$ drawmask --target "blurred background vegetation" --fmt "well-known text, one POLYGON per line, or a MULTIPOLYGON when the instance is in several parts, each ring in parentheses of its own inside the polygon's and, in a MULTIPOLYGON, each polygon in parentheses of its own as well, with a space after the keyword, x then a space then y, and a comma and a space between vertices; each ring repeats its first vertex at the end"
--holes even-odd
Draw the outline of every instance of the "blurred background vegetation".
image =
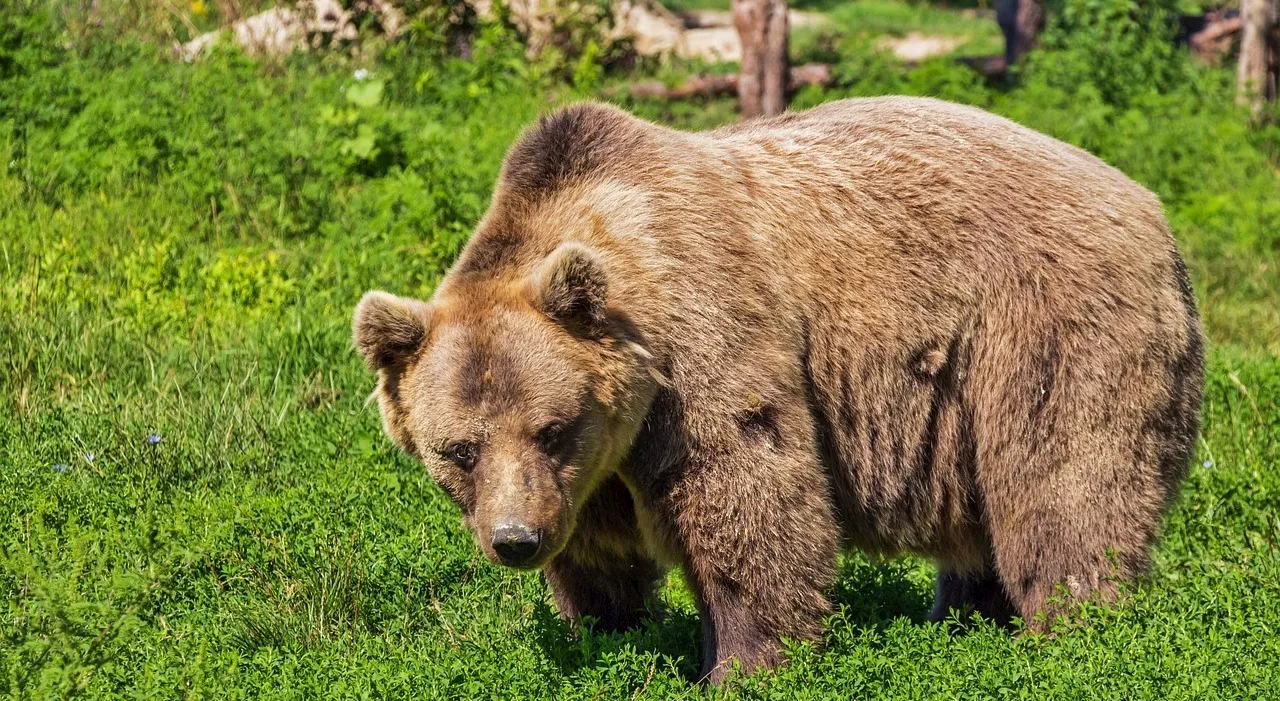
MULTIPOLYGON (((164 192, 167 207, 198 233, 254 230, 257 237, 315 237, 332 240, 338 228, 351 240, 373 243, 390 237, 426 249, 435 268, 448 262, 478 216, 502 152, 523 124, 551 107, 574 99, 605 96, 651 119, 699 129, 737 118, 733 97, 695 96, 688 100, 631 99, 625 85, 650 77, 674 86, 689 75, 733 71, 733 64, 628 55, 626 43, 580 27, 556 31, 557 42, 531 58, 509 17, 483 22, 462 3, 404 2, 405 30, 390 42, 370 28, 338 50, 251 59, 223 39, 192 63, 174 60, 174 44, 262 9, 266 0, 2 0, 8 6, 0 32, 0 164, 19 199, 33 206, 56 208, 98 193, 120 199, 164 192), (363 83, 352 77, 362 68, 372 77, 363 83)), ((822 24, 795 27, 792 63, 819 61, 832 66, 829 86, 804 86, 791 100, 794 109, 841 97, 899 93, 934 96, 987 108, 1093 152, 1159 194, 1192 267, 1212 339, 1280 350, 1280 174, 1280 128, 1274 103, 1255 121, 1234 104, 1234 64, 1201 65, 1175 39, 1186 1, 1070 0, 1054 8, 1039 47, 1000 78, 986 77, 955 57, 1001 52, 999 28, 967 2, 952 5, 870 0, 797 2, 826 16, 822 24), (960 36, 952 52, 905 64, 873 39, 909 33, 960 36)), ((602 14, 573 10, 557 23, 603 23, 602 14)))

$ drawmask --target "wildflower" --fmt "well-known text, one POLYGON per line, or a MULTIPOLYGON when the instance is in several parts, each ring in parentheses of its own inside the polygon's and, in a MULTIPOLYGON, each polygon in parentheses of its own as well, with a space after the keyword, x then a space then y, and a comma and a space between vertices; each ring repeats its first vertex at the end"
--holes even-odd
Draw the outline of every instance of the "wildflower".
POLYGON ((359 81, 363 81, 368 78, 369 74, 368 70, 364 68, 359 68, 354 71, 353 76, 355 80, 359 81))
POLYGON ((160 443, 163 441, 162 437, 155 433, 151 433, 145 439, 148 444, 155 445, 160 443))
POLYGON ((1207 469, 1213 467, 1214 465, 1214 461, 1210 459, 1206 460, 1202 463, 1202 467, 1207 469))
POLYGON ((59 463, 52 466, 52 470, 60 474, 67 472, 68 467, 64 464, 59 463))
POLYGON ((87 452, 82 455, 85 461, 92 464, 96 458, 95 454, 91 452, 87 452))

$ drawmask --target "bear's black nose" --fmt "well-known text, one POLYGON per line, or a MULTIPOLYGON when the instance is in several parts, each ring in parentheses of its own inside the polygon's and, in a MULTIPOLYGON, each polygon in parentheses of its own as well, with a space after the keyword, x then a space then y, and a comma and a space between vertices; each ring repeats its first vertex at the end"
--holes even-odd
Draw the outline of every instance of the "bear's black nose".
POLYGON ((495 552, 505 565, 518 566, 526 564, 532 560, 538 552, 540 547, 540 533, 522 524, 512 523, 503 523, 496 527, 493 533, 492 545, 495 552))

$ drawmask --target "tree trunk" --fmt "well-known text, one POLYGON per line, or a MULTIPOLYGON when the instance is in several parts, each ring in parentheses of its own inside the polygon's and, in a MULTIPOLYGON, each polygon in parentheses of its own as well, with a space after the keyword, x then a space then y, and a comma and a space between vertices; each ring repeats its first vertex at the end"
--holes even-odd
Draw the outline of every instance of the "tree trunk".
POLYGON ((780 114, 786 108, 789 70, 788 59, 788 24, 786 0, 733 0, 733 19, 742 47, 738 88, 741 114, 745 117, 766 116, 780 114))
POLYGON ((1012 58, 1015 60, 1034 48, 1045 23, 1045 14, 1041 0, 1017 0, 1016 25, 1012 58))
POLYGON ((1237 76, 1237 102, 1242 105, 1248 105, 1255 117, 1260 114, 1265 100, 1274 100, 1276 96, 1277 22, 1280 17, 1280 11, 1277 7, 1277 0, 1241 0, 1242 33, 1237 76))

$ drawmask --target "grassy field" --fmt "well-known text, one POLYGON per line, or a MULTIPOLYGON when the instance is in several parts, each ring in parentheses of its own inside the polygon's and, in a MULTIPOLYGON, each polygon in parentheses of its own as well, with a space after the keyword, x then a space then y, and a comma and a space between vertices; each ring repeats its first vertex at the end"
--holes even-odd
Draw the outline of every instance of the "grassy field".
MULTIPOLYGON (((187 66, 136 40, 76 33, 30 4, 0 23, 0 582, 7 604, 0 614, 0 689, 15 696, 173 697, 694 698, 701 654, 698 616, 676 572, 662 591, 657 619, 626 635, 579 631, 557 619, 539 574, 504 571, 481 559, 444 493, 385 439, 368 397, 374 383, 350 347, 349 320, 353 303, 370 287, 427 296, 484 209, 502 154, 521 127, 554 104, 596 94, 616 78, 575 69, 571 83, 526 63, 501 30, 484 31, 469 62, 446 58, 430 40, 382 49, 358 61, 332 56, 259 64, 228 51, 187 66)), ((715 696, 754 698, 1280 698, 1280 371, 1280 130, 1253 126, 1231 105, 1228 72, 1199 69, 1148 47, 1115 46, 1116 64, 1097 60, 1108 4, 1083 1, 1096 23, 1055 38, 1012 88, 992 88, 944 61, 910 72, 849 40, 834 47, 842 86, 797 96, 799 106, 850 94, 926 93, 985 106, 1092 150, 1160 193, 1189 262, 1212 344, 1202 441, 1181 498, 1169 518, 1151 577, 1116 606, 1089 609, 1083 626, 1047 638, 1014 636, 992 625, 923 624, 932 596, 932 566, 916 559, 878 562, 853 554, 843 560, 823 649, 795 648, 788 667, 710 692, 715 696), (1147 81, 1139 91, 1124 74, 1136 54, 1147 81)), ((681 126, 704 127, 733 117, 728 102, 628 103, 638 113, 681 126)))

